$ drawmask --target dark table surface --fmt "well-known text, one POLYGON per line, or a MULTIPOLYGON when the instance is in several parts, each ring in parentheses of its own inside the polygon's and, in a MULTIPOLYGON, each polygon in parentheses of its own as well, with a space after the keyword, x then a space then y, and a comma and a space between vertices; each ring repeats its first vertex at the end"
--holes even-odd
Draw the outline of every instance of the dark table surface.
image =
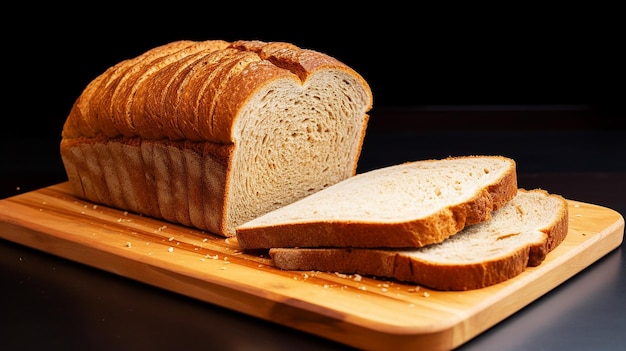
MULTIPOLYGON (((0 350, 49 350, 53 349, 110 350, 198 350, 202 349, 307 350, 330 350, 347 349, 343 345, 121 277, 0 239, 0 279, 2 286, 0 304, 0 350)), ((359 172, 406 161, 466 154, 500 154, 514 158, 518 165, 519 186, 525 188, 539 187, 571 199, 609 207, 624 215, 626 210, 626 131, 616 128, 612 119, 574 108, 550 109, 522 108, 515 111, 483 108, 466 110, 389 110, 373 111, 359 166, 359 172)), ((601 259, 515 314, 460 347, 464 350, 621 350, 626 344, 626 251, 622 245, 601 259)), ((52 131, 49 137, 10 137, 1 141, 0 197, 5 198, 66 180, 58 152, 58 131, 52 131)))

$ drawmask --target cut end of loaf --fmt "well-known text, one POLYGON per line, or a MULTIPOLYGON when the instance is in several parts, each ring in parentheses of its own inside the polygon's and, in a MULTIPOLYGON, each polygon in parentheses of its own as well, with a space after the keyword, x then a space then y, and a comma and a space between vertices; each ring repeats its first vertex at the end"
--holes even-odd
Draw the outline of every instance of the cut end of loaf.
POLYGON ((354 175, 368 118, 365 110, 368 104, 367 95, 357 79, 350 74, 334 70, 321 70, 300 85, 291 80, 279 80, 261 90, 252 98, 241 112, 235 130, 238 137, 237 152, 232 164, 233 187, 230 188, 232 200, 228 207, 231 226, 234 232, 234 227, 273 210, 283 207, 354 175))

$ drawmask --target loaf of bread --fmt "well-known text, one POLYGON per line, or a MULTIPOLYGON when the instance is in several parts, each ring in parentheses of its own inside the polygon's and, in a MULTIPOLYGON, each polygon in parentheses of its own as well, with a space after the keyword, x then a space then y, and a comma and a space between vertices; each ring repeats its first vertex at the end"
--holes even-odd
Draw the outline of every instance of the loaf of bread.
POLYGON ((517 175, 515 161, 505 156, 461 156, 435 160, 423 160, 386 167, 359 174, 335 184, 298 201, 253 219, 237 227, 236 234, 239 246, 243 249, 266 249, 280 247, 409 247, 414 248, 440 242, 469 225, 488 220, 493 210, 498 209, 514 197, 517 192, 517 175))
POLYGON ((220 40, 196 41, 181 40, 160 46, 113 66, 89 83, 76 101, 63 126, 60 150, 68 178, 77 196, 98 203, 197 228, 228 237, 235 235, 235 227, 265 213, 284 206, 354 175, 373 101, 370 87, 361 75, 343 63, 323 53, 300 48, 288 43, 252 41, 225 42, 220 40))
POLYGON ((539 189, 528 191, 520 189, 516 197, 494 213, 491 220, 469 226, 442 242, 415 249, 314 248, 276 248, 268 250, 276 267, 286 270, 326 271, 388 278, 416 284, 438 290, 465 290, 481 288, 499 283, 519 275, 529 266, 536 266, 542 263, 547 255, 565 239, 568 231, 568 203, 560 196, 539 189))

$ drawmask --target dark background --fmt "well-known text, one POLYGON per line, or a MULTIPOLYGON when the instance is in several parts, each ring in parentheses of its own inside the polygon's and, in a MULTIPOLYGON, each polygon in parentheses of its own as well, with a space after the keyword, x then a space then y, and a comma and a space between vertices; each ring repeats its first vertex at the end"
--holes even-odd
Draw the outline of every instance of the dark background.
MULTIPOLYGON (((74 101, 89 82, 113 64, 170 41, 182 39, 254 39, 291 42, 302 47, 316 49, 344 61, 364 76, 374 92, 374 106, 360 162, 361 170, 422 158, 473 153, 496 153, 512 157, 518 162, 519 184, 526 188, 541 187, 570 199, 606 206, 626 214, 626 132, 621 125, 624 113, 624 11, 583 3, 550 8, 546 5, 511 4, 482 7, 445 2, 440 9, 423 2, 331 3, 315 2, 259 3, 253 8, 241 2, 190 4, 180 2, 140 4, 84 2, 69 6, 24 2, 3 7, 2 33, 4 123, 0 140, 0 199, 66 180, 58 150, 62 125, 74 101)), ((204 349, 227 338, 237 345, 265 349, 345 349, 339 345, 128 280, 0 240, 4 267, 2 304, 3 346, 21 349, 67 349, 68 343, 79 349, 128 349, 140 344, 147 349, 169 346, 204 349)), ((464 349, 618 349, 624 345, 624 279, 624 247, 470 343, 464 349)))
POLYGON ((585 105, 601 112, 603 118, 613 118, 624 111, 620 105, 624 91, 623 22, 615 9, 582 7, 548 8, 470 8, 458 7, 437 8, 408 3, 400 6, 391 2, 378 3, 368 8, 342 10, 324 2, 291 3, 290 8, 278 3, 264 4, 256 8, 240 4, 221 3, 219 10, 176 2, 160 8, 133 6, 108 3, 99 6, 62 8, 56 5, 35 6, 7 13, 7 19, 15 16, 13 24, 5 23, 5 60, 9 79, 5 87, 9 94, 5 102, 13 110, 11 120, 19 127, 12 130, 20 136, 58 135, 72 104, 89 81, 117 62, 137 55, 155 46, 178 39, 204 39, 287 41, 302 47, 324 52, 341 60, 361 73, 370 84, 375 98, 374 107, 452 105, 585 105))
MULTIPOLYGON (((485 8, 445 5, 441 9, 431 5, 386 2, 370 5, 360 4, 358 8, 323 2, 262 3, 254 7, 238 3, 220 3, 219 9, 209 3, 199 6, 177 1, 160 7, 154 4, 144 7, 110 2, 80 6, 18 4, 5 14, 7 21, 2 22, 4 69, 5 136, 0 142, 0 176, 16 180, 3 185, 0 195, 5 196, 30 190, 34 187, 57 183, 65 179, 58 151, 61 129, 74 101, 89 82, 112 65, 159 45, 179 39, 204 39, 285 41, 334 56, 358 71, 369 83, 374 95, 370 134, 392 124, 426 134, 430 128, 475 129, 540 130, 549 127, 617 128, 624 113, 623 22, 616 9, 567 6, 563 8, 533 7, 485 8), (556 119, 536 114, 498 114, 502 110, 520 108, 566 110, 556 119), (379 117, 378 111, 390 110, 423 112, 397 116, 394 121, 379 117), (423 114, 434 109, 462 111, 444 121, 445 114, 423 114), (26 178, 46 180, 27 187, 26 178)), ((439 157, 425 152, 424 157, 439 157)))

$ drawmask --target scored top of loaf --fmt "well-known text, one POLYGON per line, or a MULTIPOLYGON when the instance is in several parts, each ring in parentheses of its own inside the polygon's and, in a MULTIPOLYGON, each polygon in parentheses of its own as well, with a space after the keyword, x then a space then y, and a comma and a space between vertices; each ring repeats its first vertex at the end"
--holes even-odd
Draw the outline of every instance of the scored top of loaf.
POLYGON ((366 81, 351 68, 334 58, 322 53, 281 42, 243 41, 228 42, 220 40, 195 41, 179 40, 154 48, 134 58, 125 60, 110 68, 91 82, 84 90, 73 106, 63 128, 62 138, 93 137, 139 137, 143 139, 160 139, 202 141, 221 143, 232 143, 237 137, 237 116, 242 107, 265 86, 277 80, 289 80, 303 86, 312 74, 322 70, 343 71, 360 85, 367 88, 362 90, 365 112, 372 108, 372 94, 366 81))

